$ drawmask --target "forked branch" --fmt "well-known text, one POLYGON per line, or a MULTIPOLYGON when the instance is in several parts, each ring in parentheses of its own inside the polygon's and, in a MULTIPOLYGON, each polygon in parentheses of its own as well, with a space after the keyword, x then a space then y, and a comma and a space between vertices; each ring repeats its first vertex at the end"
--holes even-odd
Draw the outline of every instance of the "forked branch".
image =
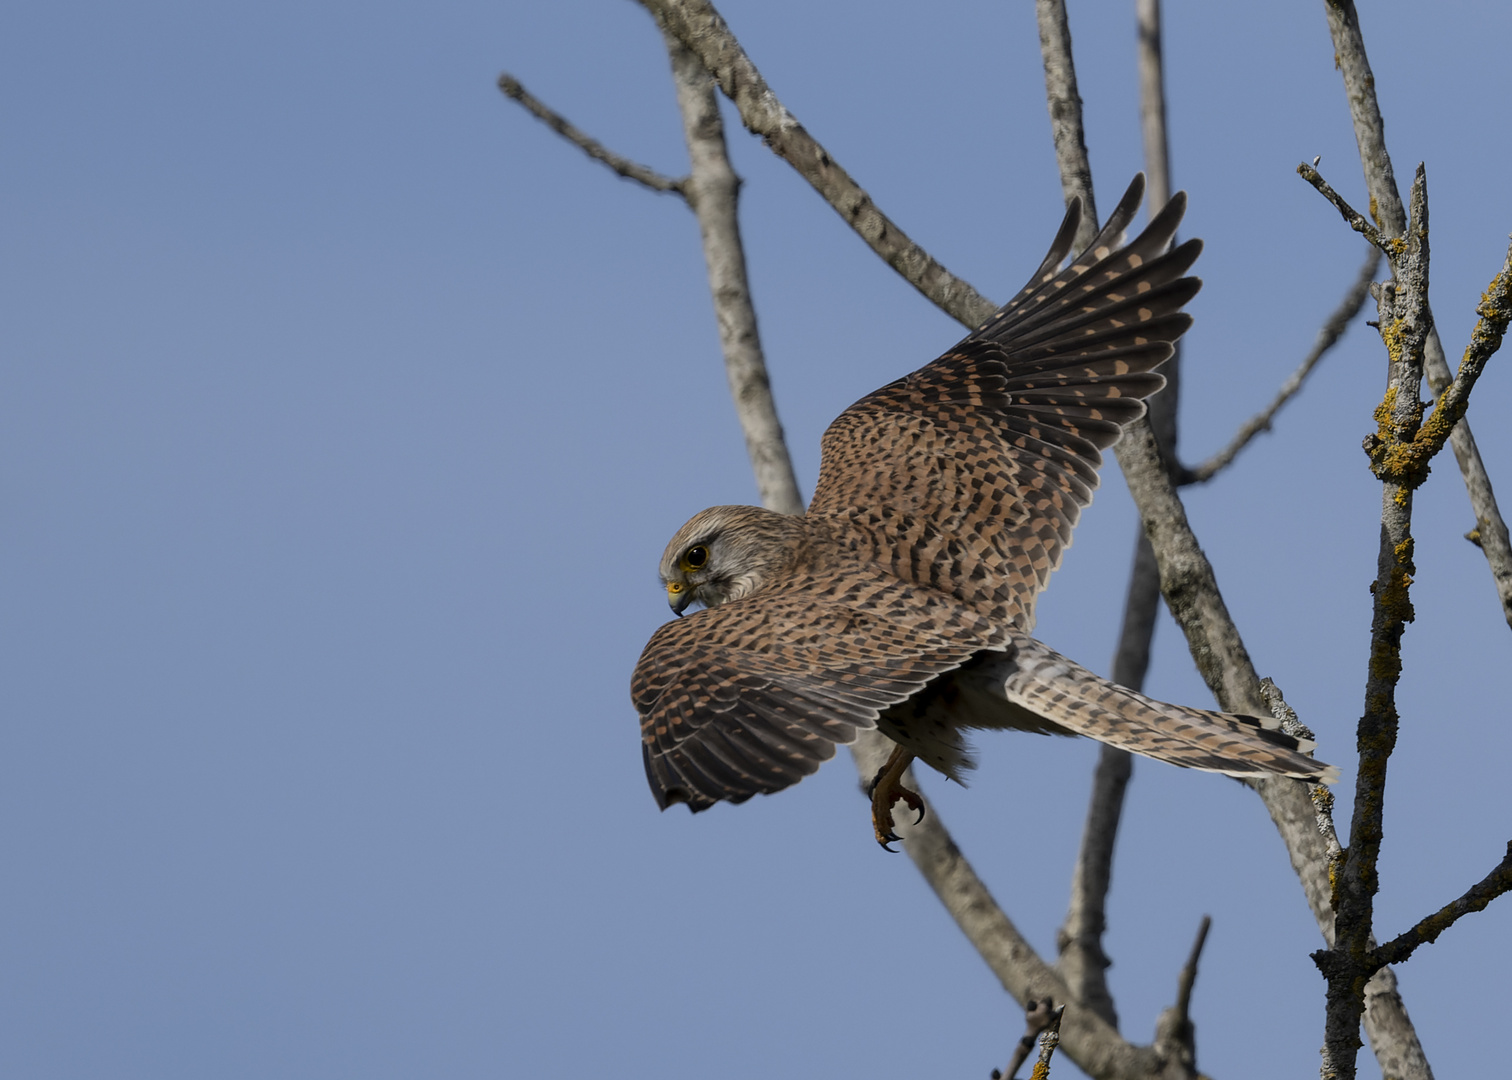
MULTIPOLYGON (((1333 46, 1336 65, 1342 75, 1373 215, 1387 236, 1401 236, 1405 227, 1405 214, 1384 138, 1384 125, 1377 98, 1375 80, 1365 48, 1358 13, 1352 0, 1325 0, 1324 7, 1333 46)), ((1477 523, 1474 535, 1488 562, 1505 620, 1512 626, 1512 537, 1497 505, 1492 485, 1467 420, 1454 425, 1450 439, 1477 523)), ((1436 329, 1430 329, 1425 350, 1426 375, 1434 392, 1441 392, 1453 379, 1436 329)), ((1408 1062, 1406 1080, 1424 1080, 1432 1074, 1425 1063, 1408 1062)))

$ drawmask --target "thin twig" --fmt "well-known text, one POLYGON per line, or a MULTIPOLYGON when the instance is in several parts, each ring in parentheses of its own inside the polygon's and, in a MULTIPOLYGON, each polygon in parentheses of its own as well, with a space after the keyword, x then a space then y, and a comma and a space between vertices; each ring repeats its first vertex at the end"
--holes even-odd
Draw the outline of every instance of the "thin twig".
POLYGON ((505 96, 514 100, 558 134, 581 149, 590 157, 604 164, 620 176, 637 182, 657 192, 683 194, 687 178, 671 178, 607 149, 528 92, 518 80, 507 72, 498 77, 498 86, 505 96))
POLYGON ((1178 994, 1176 1004, 1177 1015, 1185 1022, 1189 1023, 1191 994, 1194 986, 1199 962, 1211 924, 1211 916, 1204 915, 1187 961, 1178 978, 1178 994))
POLYGON ((1039 1037, 1039 1054, 1038 1059, 1031 1073, 1031 1080, 1048 1080, 1050 1068, 1050 1061, 1059 1042, 1061 1022, 1066 1006, 1062 1005, 1053 1012, 1046 1030, 1039 1037))
POLYGON ((1360 212, 1356 210, 1325 181, 1316 168, 1305 163, 1300 163, 1295 170, 1322 194, 1339 212, 1349 226, 1360 234, 1370 243, 1388 254, 1393 254, 1388 242, 1382 235, 1360 212))
POLYGON ((1204 915, 1187 959, 1178 975, 1176 1000, 1172 1006, 1163 1010, 1157 1022, 1155 1044, 1158 1050, 1174 1069, 1168 1066, 1167 1075, 1171 1075, 1177 1070, 1189 1077, 1197 1077, 1195 1039, 1195 1028, 1190 1015, 1191 999, 1201 955, 1211 924, 1211 917, 1204 915))
MULTIPOLYGON (((1487 560, 1505 619, 1512 627, 1512 537, 1498 507, 1493 489, 1468 421, 1462 418, 1452 429, 1450 440, 1476 520, 1473 538, 1487 560)), ((1431 389, 1441 393, 1450 383, 1452 378, 1437 331, 1433 330, 1429 336, 1425 353, 1425 370, 1431 389)))
POLYGON ((1421 920, 1412 929, 1373 950, 1370 962, 1377 966, 1399 963, 1406 960, 1419 945, 1434 942, 1440 934, 1464 915, 1484 909, 1493 899, 1512 890, 1512 843, 1508 843, 1506 854, 1496 868, 1461 897, 1421 920))
POLYGON ((1132 772, 1131 754, 1105 744, 1100 749, 1077 859, 1073 873, 1067 915, 1057 935, 1058 958, 1057 967, 1067 981, 1075 1001, 1116 1028, 1119 1016, 1104 973, 1112 965, 1101 944, 1107 927, 1106 904, 1124 795, 1132 772))
POLYGON ((992 1080, 1014 1080, 1020 1067, 1034 1048, 1036 1039, 1049 1025, 1056 1015, 1052 999, 1047 998, 1029 1001, 1024 1008, 1026 1026, 1024 1034, 1015 1045, 1006 1069, 1002 1071, 994 1069, 991 1074, 992 1080))
POLYGON ((1283 383, 1275 397, 1267 407, 1242 425, 1228 445, 1195 468, 1181 471, 1180 480, 1182 484, 1204 483, 1230 464, 1235 458, 1260 432, 1269 430, 1277 413, 1300 389, 1313 368, 1342 336, 1348 325, 1362 308, 1380 263, 1380 252, 1372 246, 1368 252, 1355 281, 1339 305, 1322 326, 1310 351, 1297 368, 1283 383))
POLYGON ((1455 426, 1462 420, 1468 405, 1469 395, 1489 359, 1500 347, 1512 314, 1512 248, 1510 246, 1502 268, 1492 280, 1476 309, 1479 318, 1453 381, 1441 394, 1434 410, 1423 424, 1411 446, 1411 459, 1402 462, 1399 467, 1409 472, 1426 468, 1427 463, 1443 446, 1455 426))

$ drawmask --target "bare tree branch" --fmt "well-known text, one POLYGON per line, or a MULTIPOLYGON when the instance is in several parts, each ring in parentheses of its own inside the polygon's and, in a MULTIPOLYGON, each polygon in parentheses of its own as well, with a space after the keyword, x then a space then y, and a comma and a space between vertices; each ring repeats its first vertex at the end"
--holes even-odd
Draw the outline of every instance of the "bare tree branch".
MULTIPOLYGON (((904 848, 958 926, 1010 995, 1022 1005, 1045 998, 1063 1002, 1071 1000, 1069 987, 1061 975, 1041 958, 999 906, 948 833, 937 809, 926 799, 926 811, 921 822, 900 821, 895 826, 904 848)), ((1063 1024, 1067 1052, 1078 1066, 1098 1080, 1130 1080, 1163 1076, 1164 1063, 1152 1047, 1130 1044, 1107 1022, 1088 1009, 1074 1009, 1063 1024)), ((890 753, 891 743, 882 737, 872 742, 854 744, 856 763, 863 785, 878 773, 890 753)), ((906 773, 904 782, 918 792, 917 783, 906 773)))
POLYGON ((665 35, 692 169, 683 193, 698 219, 728 379, 763 505, 782 513, 801 514, 804 508, 772 394, 752 304, 737 211, 739 181, 729 161, 714 84, 700 62, 675 37, 665 35))
POLYGON ((1178 977, 1178 995, 1176 1005, 1177 1014, 1185 1022, 1189 1016, 1191 995, 1194 987, 1198 964, 1204 947, 1206 938, 1211 926, 1211 916, 1204 915, 1187 961, 1178 977))
MULTIPOLYGON (((1140 113, 1147 184, 1147 207, 1162 208, 1172 196, 1169 142, 1167 133, 1160 0, 1136 0, 1138 70, 1140 83, 1140 113)), ((1177 419, 1182 367, 1182 340, 1175 341, 1173 356, 1159 369, 1166 380, 1165 388, 1147 400, 1147 415, 1165 459, 1173 473, 1177 467, 1177 419)), ((1131 583, 1129 599, 1125 611, 1125 632, 1130 631, 1129 618, 1137 594, 1146 607, 1138 613, 1149 627, 1138 631, 1144 635, 1146 653, 1158 608, 1158 573, 1151 555, 1136 555, 1134 574, 1149 580, 1131 583)), ((1148 660, 1137 668, 1139 682, 1122 683, 1140 689, 1148 660)), ((1141 534, 1139 541, 1141 548, 1147 543, 1141 534)))
POLYGON ((1380 253, 1372 246, 1361 266, 1356 279, 1343 299, 1321 328, 1310 351, 1297 368, 1283 383, 1275 397, 1267 407, 1242 425, 1228 445, 1195 468, 1183 470, 1179 478, 1182 484, 1206 482, 1231 463, 1256 435, 1269 430, 1277 413, 1301 388, 1307 377, 1322 358, 1342 336, 1348 325, 1362 308, 1380 263, 1380 253))
MULTIPOLYGON (((1481 548, 1488 562, 1506 621, 1512 627, 1512 538, 1498 508, 1493 489, 1468 422, 1462 420, 1451 431, 1450 440, 1476 519, 1476 527, 1468 537, 1481 548)), ((1425 373, 1434 392, 1439 394, 1450 384, 1451 375, 1437 331, 1430 333, 1425 354, 1425 373)))
POLYGON ((648 167, 610 151, 529 93, 516 78, 506 72, 498 77, 498 86, 505 96, 514 100, 558 134, 584 151, 589 157, 601 162, 622 177, 636 181, 655 191, 683 194, 687 178, 676 179, 665 176, 648 167))
POLYGON ((1163 62, 1163 41, 1160 0, 1136 0, 1141 127, 1148 184, 1149 206, 1162 207, 1169 199, 1172 192, 1163 62))
MULTIPOLYGON (((1107 926, 1106 905, 1124 796, 1133 766, 1129 753, 1104 745, 1100 750, 1072 883, 1067 915, 1057 935, 1058 967, 1070 987, 1071 999, 1116 1027, 1119 1020, 1105 974, 1111 963, 1101 944, 1107 926)), ((1047 103, 1065 202, 1080 198, 1083 209, 1075 243, 1080 250, 1096 236, 1098 224, 1065 0, 1036 0, 1036 13, 1045 77, 1047 103)), ((1132 577, 1118 656, 1142 664, 1139 670, 1115 671, 1112 678, 1138 688, 1148 662, 1149 637, 1158 605, 1158 577, 1151 556, 1144 564, 1144 577, 1132 577), (1150 589, 1152 573, 1156 577, 1154 590, 1150 589)), ((1141 568, 1137 549, 1134 573, 1138 575, 1141 568)))
POLYGON ((1104 974, 1111 963, 1101 944, 1107 927, 1106 900, 1111 883, 1111 871, 1124 796, 1132 771, 1131 754, 1105 744, 1100 750, 1076 865, 1073 872, 1069 910, 1057 936, 1058 957, 1057 966, 1066 980, 1075 1001, 1116 1028, 1119 1018, 1104 974))
POLYGON ((996 311, 996 306, 964 281, 948 272, 879 210, 868 195, 806 130, 775 96, 709 0, 640 0, 661 26, 694 52, 738 109, 744 125, 797 170, 887 264, 944 311, 973 329, 996 311))
POLYGON ((1190 1018, 1190 1004, 1199 962, 1211 924, 1211 917, 1204 915, 1189 955, 1178 976, 1177 998, 1173 1006, 1163 1011, 1157 1022, 1155 1044, 1169 1062, 1180 1063, 1189 1076, 1196 1076, 1195 1053, 1195 1030, 1190 1018))
POLYGON ((1371 244, 1389 255, 1393 250, 1388 238, 1365 218, 1363 214, 1356 210, 1326 182, 1314 166, 1302 163, 1297 166, 1297 171, 1337 209, 1347 224, 1366 239, 1371 244))
POLYGON ((1413 441, 1410 459, 1399 466, 1407 471, 1426 470, 1428 460, 1441 449, 1452 431, 1464 417, 1470 393, 1489 359, 1500 347, 1509 322, 1512 318, 1512 248, 1510 246, 1502 268, 1493 279, 1476 309, 1479 318, 1453 381, 1441 394, 1434 409, 1413 441))
POLYGON ((1396 740, 1398 721, 1394 692, 1401 672, 1400 642, 1413 613, 1409 593, 1414 568, 1411 516, 1414 489, 1426 475, 1426 469, 1401 469, 1404 449, 1410 448, 1422 422, 1423 406, 1419 397, 1424 347, 1431 319, 1426 302, 1429 279, 1429 228, 1425 173, 1420 164, 1412 188, 1412 219, 1403 240, 1386 240, 1395 284, 1379 290, 1380 330, 1390 358, 1386 396, 1376 412, 1378 432, 1365 441, 1375 474, 1383 480, 1381 543, 1373 599, 1372 632, 1364 710, 1356 731, 1360 757, 1348 846, 1338 886, 1334 946, 1313 956, 1328 982, 1322 1074, 1324 1080, 1353 1080, 1366 981, 1375 969, 1368 967, 1383 817, 1387 765, 1396 740))
MULTIPOLYGON (((1365 48, 1354 0, 1325 0, 1324 6, 1338 67, 1342 75, 1370 199, 1371 212, 1387 236, 1401 236, 1405 226, 1405 215, 1384 139, 1384 126, 1375 91, 1375 82, 1365 48)), ((1456 424, 1450 438, 1477 522, 1476 536, 1491 570, 1505 620, 1512 626, 1512 538, 1499 510, 1488 475, 1467 421, 1456 424)), ((1426 345, 1425 364, 1429 384, 1437 393, 1452 382, 1445 354, 1436 329, 1431 329, 1426 345)), ((1403 1080, 1419 1080, 1432 1074, 1425 1070, 1403 1080)))
POLYGON ((1335 63, 1343 78, 1367 189, 1371 196, 1370 214, 1388 237, 1402 237, 1406 227, 1406 218, 1384 138, 1384 123, 1375 93, 1375 80, 1365 49, 1354 0, 1323 0, 1335 53, 1335 63))
POLYGON ((1493 899, 1512 890, 1512 843, 1508 843, 1506 854, 1496 868, 1461 897, 1421 920, 1410 930, 1373 950, 1370 962, 1380 966, 1399 963, 1406 960, 1419 945, 1434 942, 1440 934, 1464 915, 1484 909, 1493 899))
POLYGON ((1066 204, 1076 197, 1082 200, 1083 212, 1075 239, 1075 250, 1084 250, 1097 234, 1099 218, 1096 211, 1092 180, 1082 121, 1082 102, 1077 89, 1068 19, 1064 0, 1037 0, 1035 4, 1054 145, 1066 204))
POLYGON ((1029 1001, 1024 1008, 1026 1023, 1025 1033, 1015 1045, 1005 1072, 995 1069, 991 1073, 992 1080, 1002 1080, 1005 1076, 1009 1080, 1014 1080, 1018 1070, 1034 1047, 1037 1038, 1058 1015, 1050 998, 1029 1001))
POLYGON ((1037 1062, 1031 1073, 1031 1080, 1049 1080, 1050 1062, 1054 1052, 1059 1043, 1060 1024, 1066 1008, 1063 1004, 1053 1012, 1045 1031, 1039 1037, 1039 1054, 1037 1062))

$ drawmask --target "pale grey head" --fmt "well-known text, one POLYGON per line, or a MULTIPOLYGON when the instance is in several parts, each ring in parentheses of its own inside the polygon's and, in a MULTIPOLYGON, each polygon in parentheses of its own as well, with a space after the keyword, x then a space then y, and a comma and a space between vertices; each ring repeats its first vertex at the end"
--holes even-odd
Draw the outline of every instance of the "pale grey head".
POLYGON ((696 514, 671 538, 658 569, 672 609, 679 616, 694 602, 709 608, 753 594, 793 567, 803 546, 804 519, 749 506, 717 506, 696 514))

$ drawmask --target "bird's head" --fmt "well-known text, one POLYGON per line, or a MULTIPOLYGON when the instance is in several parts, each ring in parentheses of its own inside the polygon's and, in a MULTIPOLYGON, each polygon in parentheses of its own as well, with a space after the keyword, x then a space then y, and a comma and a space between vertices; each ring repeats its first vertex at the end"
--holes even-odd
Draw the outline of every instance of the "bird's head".
POLYGON ((688 521, 672 538, 662 558, 659 571, 673 613, 680 615, 694 602, 709 608, 752 594, 792 565, 802 544, 804 519, 749 506, 721 506, 704 510, 688 521))

